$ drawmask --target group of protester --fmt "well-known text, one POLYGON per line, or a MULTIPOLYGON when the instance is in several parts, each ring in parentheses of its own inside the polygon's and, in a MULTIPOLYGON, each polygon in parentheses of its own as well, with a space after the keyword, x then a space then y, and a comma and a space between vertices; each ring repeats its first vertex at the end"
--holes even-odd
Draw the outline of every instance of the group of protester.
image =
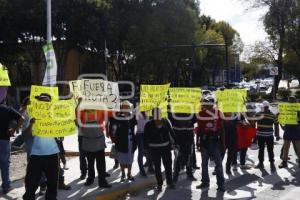
MULTIPOLYGON (((277 169, 274 164, 274 135, 279 141, 279 126, 276 115, 271 112, 267 101, 262 102, 262 112, 256 113, 248 106, 249 112, 243 113, 223 113, 219 111, 214 98, 204 98, 199 114, 179 114, 169 113, 168 118, 163 118, 161 110, 157 108, 152 109, 151 118, 143 112, 135 112, 132 104, 128 101, 122 102, 120 111, 116 113, 112 112, 106 112, 88 109, 80 109, 81 99, 79 99, 76 109, 77 118, 80 165, 81 174, 80 179, 85 181, 85 187, 94 184, 95 174, 95 161, 98 174, 98 184, 100 188, 108 188, 112 187, 105 178, 110 175, 106 173, 105 152, 105 137, 109 137, 113 143, 111 156, 115 161, 114 169, 121 168, 121 182, 127 181, 134 181, 132 174, 132 166, 134 159, 134 153, 138 148, 138 163, 141 176, 147 177, 145 166, 148 166, 148 173, 155 173, 158 191, 162 190, 163 181, 161 169, 161 160, 165 169, 166 181, 169 189, 174 189, 181 169, 185 167, 188 180, 197 181, 193 174, 197 166, 195 150, 197 146, 201 153, 201 163, 202 176, 201 183, 197 189, 210 187, 210 180, 208 170, 208 164, 210 159, 215 162, 215 173, 217 179, 218 191, 225 192, 225 182, 222 162, 227 150, 227 159, 225 167, 225 172, 230 175, 236 168, 238 151, 240 155, 240 165, 242 169, 250 169, 246 162, 247 148, 237 149, 237 125, 256 128, 256 139, 259 149, 258 156, 259 162, 255 168, 264 168, 264 151, 266 145, 272 172, 277 169), (172 159, 172 151, 174 151, 175 159, 172 159), (142 162, 145 155, 146 163, 142 162)), ((9 193, 10 187, 9 177, 10 139, 18 129, 22 129, 22 136, 26 144, 28 156, 28 162, 25 180, 25 189, 24 200, 33 200, 39 186, 41 192, 46 191, 45 200, 57 200, 57 188, 67 190, 72 189, 64 184, 63 171, 66 167, 62 139, 41 137, 32 135, 32 127, 36 120, 28 116, 27 107, 30 103, 30 99, 26 98, 19 112, 1 102, 0 109, 0 162, 3 194, 9 193), (17 121, 13 127, 11 121, 17 121), (59 164, 61 160, 63 167, 59 164)), ((282 127, 284 131, 284 144, 282 150, 282 162, 278 168, 287 167, 288 155, 290 145, 292 141, 296 154, 300 158, 300 125, 286 125, 282 127)), ((51 96, 46 93, 35 97, 39 101, 51 101, 51 96)), ((293 97, 289 97, 290 103, 297 100, 293 97)))

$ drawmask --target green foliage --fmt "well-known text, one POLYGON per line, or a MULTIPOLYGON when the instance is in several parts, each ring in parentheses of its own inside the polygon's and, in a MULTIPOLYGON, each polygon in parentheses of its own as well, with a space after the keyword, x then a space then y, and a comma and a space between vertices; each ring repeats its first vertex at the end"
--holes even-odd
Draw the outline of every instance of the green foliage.
POLYGON ((282 100, 286 101, 291 94, 291 91, 287 89, 283 88, 279 88, 279 90, 277 92, 278 95, 282 100))

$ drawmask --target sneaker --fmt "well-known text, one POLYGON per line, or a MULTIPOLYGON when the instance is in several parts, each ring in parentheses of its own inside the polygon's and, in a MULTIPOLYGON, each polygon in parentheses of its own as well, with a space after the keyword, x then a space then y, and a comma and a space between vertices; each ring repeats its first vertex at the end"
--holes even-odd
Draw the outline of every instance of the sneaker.
POLYGON ((130 181, 135 181, 134 177, 130 175, 130 177, 129 175, 127 179, 130 181))
POLYGON ((177 189, 176 188, 175 184, 170 184, 169 186, 168 184, 168 189, 175 190, 173 189, 177 189))
POLYGON ((86 180, 85 184, 83 185, 88 186, 89 186, 93 184, 94 182, 94 180, 86 180))
POLYGON ((287 162, 286 161, 282 161, 282 163, 278 166, 280 169, 283 168, 287 168, 288 166, 287 167, 287 162))
POLYGON ((47 186, 40 186, 40 189, 38 194, 41 196, 45 195, 47 188, 47 186))
POLYGON ((263 169, 264 168, 264 164, 262 163, 258 163, 255 167, 255 169, 263 169))
POLYGON ((86 174, 81 174, 81 175, 79 179, 81 180, 85 180, 86 178, 86 174))
POLYGON ((125 182, 126 178, 125 180, 125 174, 121 176, 121 182, 125 182))
POLYGON ((223 184, 222 186, 218 186, 217 191, 221 192, 225 192, 225 188, 223 184))
POLYGON ((61 190, 71 190, 71 186, 66 185, 63 183, 64 184, 59 184, 58 189, 61 190))
POLYGON ((104 182, 100 184, 99 183, 99 188, 110 188, 113 186, 107 183, 108 182, 104 182))
POLYGON ((209 188, 209 184, 200 183, 202 184, 199 185, 195 187, 198 189, 200 189, 209 188))
POLYGON ((272 163, 274 162, 270 163, 270 167, 272 172, 277 170, 276 169, 276 168, 274 163, 272 163))

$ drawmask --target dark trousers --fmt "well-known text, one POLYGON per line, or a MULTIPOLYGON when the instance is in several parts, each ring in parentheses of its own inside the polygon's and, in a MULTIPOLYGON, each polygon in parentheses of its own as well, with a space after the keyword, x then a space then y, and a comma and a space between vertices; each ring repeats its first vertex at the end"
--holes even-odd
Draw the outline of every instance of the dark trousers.
POLYGON ((191 157, 192 161, 191 159, 192 165, 192 167, 197 167, 196 150, 195 152, 195 148, 197 148, 195 146, 194 137, 193 140, 193 145, 192 158, 191 157))
POLYGON ((248 148, 244 148, 246 149, 242 149, 238 152, 240 152, 240 163, 241 165, 245 165, 246 160, 246 156, 248 148))
POLYGON ((47 189, 45 199, 48 200, 56 200, 57 198, 58 177, 59 173, 59 158, 58 154, 54 154, 54 155, 45 156, 41 156, 31 155, 29 161, 27 168, 27 171, 25 179, 25 194, 23 195, 23 199, 26 200, 34 200, 35 198, 35 193, 37 189, 39 186, 42 174, 43 173, 45 174, 47 181, 47 189))
POLYGON ((143 163, 144 152, 143 137, 143 133, 137 133, 136 136, 138 151, 138 161, 139 169, 141 173, 145 173, 145 171, 143 163))
POLYGON ((258 135, 257 139, 259 148, 259 152, 258 159, 259 157, 259 162, 262 163, 264 162, 264 155, 265 145, 267 145, 267 149, 269 158, 269 160, 272 164, 274 161, 274 150, 273 152, 274 146, 274 137, 259 137, 258 135))
POLYGON ((231 165, 234 164, 236 164, 237 150, 235 147, 228 147, 227 150, 227 159, 226 166, 226 170, 230 170, 231 169, 231 165))
POLYGON ((202 146, 201 147, 202 167, 202 183, 205 184, 209 184, 210 182, 209 176, 208 173, 208 163, 210 156, 212 156, 216 165, 215 169, 216 171, 217 182, 218 186, 223 186, 224 182, 224 177, 222 163, 222 158, 220 146, 221 146, 219 140, 211 140, 209 139, 205 141, 206 144, 202 146))
POLYGON ((79 157, 80 165, 81 175, 86 175, 87 173, 87 158, 85 153, 83 149, 82 148, 82 141, 83 137, 82 136, 78 136, 79 150, 79 157))
POLYGON ((165 147, 151 147, 151 154, 152 160, 154 164, 155 168, 155 173, 158 185, 158 186, 162 186, 163 182, 161 168, 161 160, 162 160, 165 170, 166 178, 168 186, 169 185, 173 183, 172 176, 172 159, 171 150, 169 146, 165 147))
POLYGON ((186 166, 186 172, 188 176, 193 176, 192 169, 192 159, 193 151, 194 147, 192 143, 188 143, 186 144, 180 144, 179 149, 178 157, 177 157, 175 165, 174 176, 178 176, 181 168, 181 166, 186 166))
POLYGON ((94 165, 95 167, 95 160, 96 162, 96 166, 98 173, 98 184, 101 184, 106 182, 105 175, 106 170, 105 155, 104 150, 100 150, 102 151, 92 152, 86 152, 86 154, 88 162, 88 176, 87 181, 94 181, 95 175, 95 170, 94 165))

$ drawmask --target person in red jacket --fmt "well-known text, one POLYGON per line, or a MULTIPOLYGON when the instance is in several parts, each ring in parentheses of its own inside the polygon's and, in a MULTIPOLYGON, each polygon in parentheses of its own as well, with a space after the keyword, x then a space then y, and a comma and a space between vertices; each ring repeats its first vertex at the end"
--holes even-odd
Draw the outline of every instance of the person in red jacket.
POLYGON ((215 171, 216 169, 217 183, 218 187, 217 190, 223 192, 225 191, 224 182, 224 177, 222 163, 222 156, 221 152, 223 151, 224 147, 224 136, 223 119, 221 118, 222 114, 219 110, 214 107, 215 103, 213 98, 208 98, 204 100, 202 109, 199 113, 198 118, 198 126, 197 130, 200 138, 200 148, 202 160, 202 183, 196 187, 200 189, 209 187, 210 181, 208 173, 208 162, 211 155, 215 162, 216 166, 215 171))

